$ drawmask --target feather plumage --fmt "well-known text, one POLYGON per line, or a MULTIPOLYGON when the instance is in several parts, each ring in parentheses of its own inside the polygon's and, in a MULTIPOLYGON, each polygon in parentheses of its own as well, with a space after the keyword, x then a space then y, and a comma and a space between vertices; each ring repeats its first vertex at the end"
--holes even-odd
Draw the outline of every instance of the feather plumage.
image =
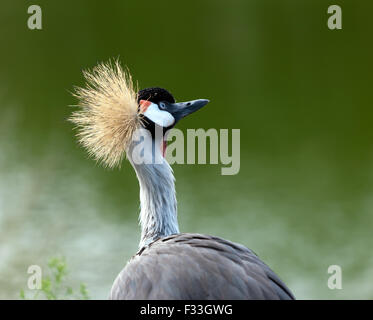
POLYGON ((138 112, 137 94, 132 81, 132 78, 128 70, 123 70, 118 60, 113 63, 109 61, 105 63, 101 63, 91 70, 82 71, 86 81, 86 87, 76 87, 74 95, 79 101, 77 106, 81 109, 74 112, 69 120, 75 124, 78 132, 77 134, 79 141, 87 150, 90 156, 104 165, 110 168, 119 166, 131 141, 133 133, 139 126, 141 118, 138 112))
POLYGON ((115 300, 125 300, 140 299, 161 300, 165 299, 178 300, 227 300, 246 299, 255 300, 262 299, 275 300, 279 299, 284 300, 295 299, 292 293, 273 271, 249 249, 239 244, 216 237, 200 234, 182 233, 157 240, 142 248, 128 263, 118 276, 113 284, 109 298, 115 300))

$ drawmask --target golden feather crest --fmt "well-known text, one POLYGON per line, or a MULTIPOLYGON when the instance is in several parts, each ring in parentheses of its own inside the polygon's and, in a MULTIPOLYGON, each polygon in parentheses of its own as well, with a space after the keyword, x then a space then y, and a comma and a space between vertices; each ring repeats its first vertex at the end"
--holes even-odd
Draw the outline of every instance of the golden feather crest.
POLYGON ((101 63, 91 70, 82 71, 86 82, 86 87, 76 87, 74 95, 79 101, 78 106, 80 109, 74 112, 69 120, 76 125, 79 142, 86 148, 90 156, 104 165, 110 168, 119 166, 131 141, 133 133, 140 126, 140 117, 138 113, 137 94, 133 85, 132 78, 128 70, 123 70, 118 60, 113 63, 111 61, 101 63))

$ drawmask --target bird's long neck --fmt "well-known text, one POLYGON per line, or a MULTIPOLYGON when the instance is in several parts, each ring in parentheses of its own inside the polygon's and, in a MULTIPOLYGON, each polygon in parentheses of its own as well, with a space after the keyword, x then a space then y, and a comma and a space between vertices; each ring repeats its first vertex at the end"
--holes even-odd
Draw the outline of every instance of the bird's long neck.
POLYGON ((179 233, 177 217, 177 204, 175 190, 175 181, 172 169, 166 160, 162 156, 157 163, 146 163, 136 164, 131 157, 131 153, 126 153, 129 159, 136 172, 140 188, 140 204, 141 208, 139 217, 141 228, 141 235, 140 248, 159 238, 174 234, 179 233))

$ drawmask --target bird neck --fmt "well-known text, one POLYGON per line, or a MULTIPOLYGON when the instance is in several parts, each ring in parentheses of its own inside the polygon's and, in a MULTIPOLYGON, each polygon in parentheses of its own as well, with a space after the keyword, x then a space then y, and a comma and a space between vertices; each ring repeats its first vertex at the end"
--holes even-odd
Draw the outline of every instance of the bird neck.
MULTIPOLYGON (((166 160, 162 157, 155 163, 146 163, 136 164, 131 157, 132 152, 127 152, 127 156, 131 163, 136 173, 139 182, 140 190, 140 214, 139 219, 141 227, 141 238, 139 246, 140 248, 159 238, 179 233, 177 217, 177 205, 175 189, 175 180, 172 169, 166 160)), ((153 139, 153 144, 159 145, 153 139)))

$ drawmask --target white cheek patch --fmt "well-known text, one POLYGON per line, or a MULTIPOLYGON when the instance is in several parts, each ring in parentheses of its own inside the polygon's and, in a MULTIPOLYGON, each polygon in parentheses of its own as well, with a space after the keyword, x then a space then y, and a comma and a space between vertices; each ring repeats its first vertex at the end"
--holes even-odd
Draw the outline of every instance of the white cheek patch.
POLYGON ((162 127, 168 127, 174 124, 175 123, 175 119, 174 118, 169 112, 162 110, 159 109, 158 105, 151 103, 143 114, 149 119, 158 125, 162 127))

